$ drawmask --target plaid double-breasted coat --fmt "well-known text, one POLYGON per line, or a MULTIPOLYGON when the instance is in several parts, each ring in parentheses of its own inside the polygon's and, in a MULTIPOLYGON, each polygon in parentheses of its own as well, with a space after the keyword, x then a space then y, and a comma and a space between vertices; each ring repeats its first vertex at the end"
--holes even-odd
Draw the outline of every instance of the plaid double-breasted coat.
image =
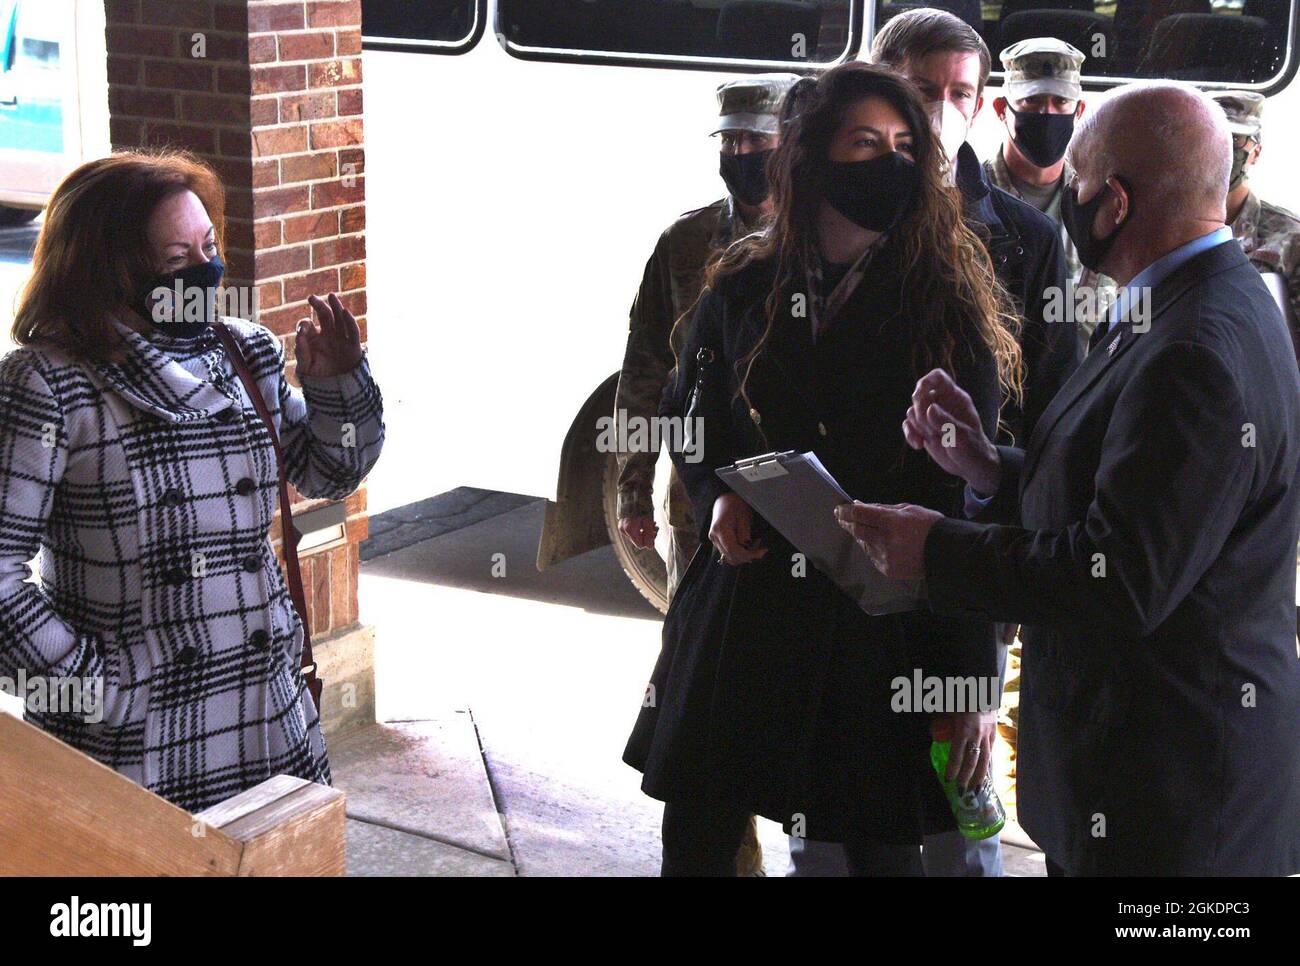
MULTIPOLYGON (((143 336, 118 325, 126 340, 127 356, 116 364, 81 363, 55 347, 28 346, 9 353, 0 364, 0 673, 103 681, 102 716, 26 709, 26 719, 184 808, 199 811, 279 773, 328 783, 329 768, 316 709, 299 673, 303 631, 267 537, 277 503, 277 467, 269 436, 222 351, 211 353, 207 379, 193 375, 143 336), (28 562, 39 550, 38 579, 31 582, 28 562)), ((279 428, 289 481, 306 496, 339 499, 356 489, 379 455, 383 438, 382 401, 365 360, 338 377, 303 378, 301 391, 286 382, 281 344, 265 327, 227 318, 279 428)))

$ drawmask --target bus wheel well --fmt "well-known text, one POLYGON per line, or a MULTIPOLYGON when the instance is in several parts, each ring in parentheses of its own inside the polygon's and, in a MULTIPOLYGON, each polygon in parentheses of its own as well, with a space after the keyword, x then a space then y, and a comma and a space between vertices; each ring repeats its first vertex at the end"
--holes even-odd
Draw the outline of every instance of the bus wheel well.
POLYGON ((613 415, 615 394, 619 374, 616 372, 603 381, 588 397, 571 423, 562 447, 555 501, 548 501, 537 555, 537 566, 540 570, 609 543, 602 502, 602 482, 606 454, 597 451, 598 418, 613 415))

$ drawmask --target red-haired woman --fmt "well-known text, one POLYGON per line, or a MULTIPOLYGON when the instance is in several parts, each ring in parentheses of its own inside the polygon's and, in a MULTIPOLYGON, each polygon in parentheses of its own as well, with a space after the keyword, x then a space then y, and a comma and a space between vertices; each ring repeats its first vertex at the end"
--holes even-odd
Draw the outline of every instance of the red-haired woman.
MULTIPOLYGON (((303 629, 266 536, 277 504, 279 475, 272 441, 214 328, 222 266, 223 190, 212 170, 184 154, 121 153, 83 165, 66 178, 51 199, 12 332, 19 348, 0 361, 0 675, 81 680, 102 694, 97 708, 26 710, 26 719, 184 808, 200 810, 280 773, 328 784, 330 773, 317 710, 300 674, 303 629), (39 580, 29 583, 27 562, 40 551, 39 580)), ((223 319, 279 432, 288 480, 305 496, 342 499, 356 488, 379 456, 383 438, 382 403, 361 347, 357 323, 336 297, 310 299, 319 322, 299 321, 295 348, 301 391, 285 381, 283 347, 268 330, 250 321, 223 319)))

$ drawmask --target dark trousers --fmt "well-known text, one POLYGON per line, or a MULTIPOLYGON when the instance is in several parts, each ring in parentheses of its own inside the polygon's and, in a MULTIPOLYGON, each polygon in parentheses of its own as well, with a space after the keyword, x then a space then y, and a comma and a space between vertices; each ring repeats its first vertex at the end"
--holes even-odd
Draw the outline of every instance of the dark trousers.
MULTIPOLYGON (((669 803, 665 805, 662 829, 662 877, 732 877, 736 876, 736 852, 741 843, 750 814, 749 810, 694 803, 669 803)), ((857 876, 903 876, 922 875, 920 846, 872 842, 862 838, 844 843, 850 874, 857 876)))
POLYGON ((1045 856, 1046 871, 1048 877, 1069 877, 1069 873, 1061 866, 1056 863, 1050 857, 1045 856))

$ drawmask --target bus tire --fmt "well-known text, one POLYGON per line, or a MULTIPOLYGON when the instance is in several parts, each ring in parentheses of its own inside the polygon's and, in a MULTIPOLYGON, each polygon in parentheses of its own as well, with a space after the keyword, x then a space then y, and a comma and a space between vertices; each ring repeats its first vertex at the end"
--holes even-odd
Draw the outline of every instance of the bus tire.
POLYGON ((25 225, 34 220, 40 213, 40 209, 23 209, 0 205, 0 227, 9 227, 25 225))
POLYGON ((605 462, 603 470, 602 491, 605 524, 619 564, 633 585, 645 598, 662 613, 666 613, 668 605, 666 563, 654 547, 644 550, 637 549, 618 528, 617 497, 619 471, 616 456, 613 452, 604 454, 605 462))

